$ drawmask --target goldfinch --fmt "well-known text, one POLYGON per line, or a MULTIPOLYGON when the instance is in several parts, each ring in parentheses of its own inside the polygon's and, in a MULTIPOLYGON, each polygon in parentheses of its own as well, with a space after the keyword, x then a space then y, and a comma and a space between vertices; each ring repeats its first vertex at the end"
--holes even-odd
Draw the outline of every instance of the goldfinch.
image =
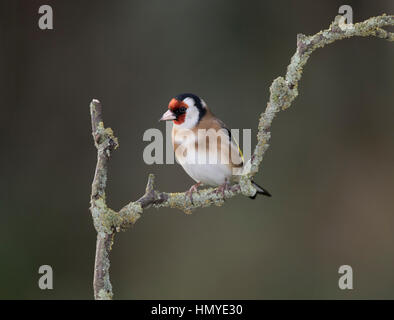
MULTIPOLYGON (((214 116, 207 106, 204 100, 193 94, 189 93, 184 93, 177 96, 170 100, 167 111, 161 117, 160 121, 173 121, 172 136, 172 142, 177 162, 181 164, 183 168, 190 177, 198 182, 189 189, 188 194, 192 202, 192 194, 200 185, 219 186, 218 190, 224 195, 224 191, 228 188, 230 183, 238 181, 239 176, 242 172, 244 165, 244 161, 242 153, 237 143, 231 136, 231 132, 220 119, 214 116)), ((270 193, 256 183, 252 182, 256 190, 256 194, 262 194, 271 197, 270 193)))

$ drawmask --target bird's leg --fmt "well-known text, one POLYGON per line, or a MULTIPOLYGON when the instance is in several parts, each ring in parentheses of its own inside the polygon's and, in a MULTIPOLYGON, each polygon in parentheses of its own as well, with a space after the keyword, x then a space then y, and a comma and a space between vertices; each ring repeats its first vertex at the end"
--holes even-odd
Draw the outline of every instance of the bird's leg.
POLYGON ((224 200, 225 195, 225 191, 228 191, 229 189, 230 184, 229 183, 228 179, 226 178, 224 183, 218 187, 216 192, 221 194, 224 200))
POLYGON ((199 182, 191 186, 189 190, 187 191, 186 192, 186 196, 188 196, 192 204, 193 202, 192 193, 195 192, 199 193, 198 192, 198 188, 202 183, 203 182, 199 182))

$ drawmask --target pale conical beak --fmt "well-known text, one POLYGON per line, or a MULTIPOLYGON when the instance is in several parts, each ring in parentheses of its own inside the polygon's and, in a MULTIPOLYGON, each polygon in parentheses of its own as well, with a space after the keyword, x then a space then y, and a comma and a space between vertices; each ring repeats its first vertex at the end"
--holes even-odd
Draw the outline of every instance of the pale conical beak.
POLYGON ((175 120, 176 118, 176 116, 171 112, 173 111, 169 110, 168 111, 167 110, 159 120, 160 121, 164 121, 175 120))

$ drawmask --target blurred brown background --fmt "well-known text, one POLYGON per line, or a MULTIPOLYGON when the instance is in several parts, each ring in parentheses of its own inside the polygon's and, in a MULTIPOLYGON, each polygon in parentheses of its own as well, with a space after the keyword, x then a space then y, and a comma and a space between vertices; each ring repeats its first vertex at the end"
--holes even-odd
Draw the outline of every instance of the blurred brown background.
MULTIPOLYGON (((252 128, 254 145, 258 114, 265 109, 272 79, 284 73, 296 46, 296 33, 313 34, 329 25, 343 3, 353 6, 355 22, 383 13, 394 14, 394 1, 180 1, 24 1, 1 1, 0 152, 0 298, 41 299, 92 298, 92 279, 95 245, 95 232, 88 209, 91 183, 96 161, 96 152, 91 139, 89 104, 92 98, 99 98, 104 106, 106 125, 112 127, 120 140, 120 147, 111 160, 107 193, 110 206, 117 209, 143 194, 148 173, 156 173, 158 189, 168 191, 183 191, 193 183, 179 165, 145 165, 141 154, 147 143, 141 140, 146 128, 166 128, 156 120, 163 114, 170 98, 179 93, 192 92, 202 96, 217 115, 232 128, 252 128), (54 31, 43 31, 38 28, 38 7, 43 4, 50 4, 54 11, 54 31), (50 264, 54 270, 54 290, 41 291, 37 286, 39 265, 50 264)), ((355 38, 335 43, 314 53, 306 66, 299 90, 300 95, 289 110, 279 114, 273 125, 271 145, 263 162, 263 168, 256 179, 273 194, 272 198, 259 197, 254 202, 241 196, 229 201, 224 206, 200 209, 188 217, 175 209, 148 210, 132 229, 117 235, 112 255, 111 278, 117 299, 183 299, 360 298, 394 298, 394 73, 394 44, 382 40, 355 38), (338 287, 338 267, 344 264, 352 265, 354 274, 354 291, 341 291, 338 287)))

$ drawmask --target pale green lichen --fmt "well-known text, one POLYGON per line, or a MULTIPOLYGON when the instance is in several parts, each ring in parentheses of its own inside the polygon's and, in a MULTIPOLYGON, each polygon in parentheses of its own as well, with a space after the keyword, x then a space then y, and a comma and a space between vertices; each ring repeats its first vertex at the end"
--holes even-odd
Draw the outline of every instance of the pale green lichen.
POLYGON ((112 285, 110 290, 100 289, 98 295, 97 300, 112 300, 113 296, 112 289, 112 285))
POLYGON ((140 218, 143 211, 143 210, 140 203, 136 202, 131 202, 126 206, 119 211, 118 215, 118 219, 114 225, 117 231, 124 230, 129 226, 133 224, 140 218))
POLYGON ((110 231, 104 223, 103 224, 102 218, 108 211, 109 210, 106 204, 104 199, 101 196, 100 198, 93 200, 92 199, 91 208, 91 212, 93 219, 94 225, 97 231, 97 232, 101 232, 105 231, 106 232, 110 231))
POLYGON ((242 177, 239 182, 241 193, 246 196, 253 196, 255 195, 257 191, 256 190, 253 186, 250 179, 246 177, 242 177))
POLYGON ((94 204, 91 209, 93 219, 96 230, 100 232, 104 232, 110 234, 112 233, 114 229, 117 231, 123 230, 130 225, 135 223, 140 217, 143 210, 142 209, 140 204, 133 202, 129 204, 121 210, 117 212, 108 207, 103 198, 98 198, 100 199, 94 200, 94 204))

